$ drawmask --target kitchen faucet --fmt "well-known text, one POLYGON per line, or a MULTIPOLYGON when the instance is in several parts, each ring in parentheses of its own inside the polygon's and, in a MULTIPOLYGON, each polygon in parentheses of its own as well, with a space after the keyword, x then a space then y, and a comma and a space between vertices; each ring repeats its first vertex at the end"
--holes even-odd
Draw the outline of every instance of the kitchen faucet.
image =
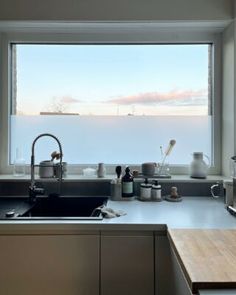
POLYGON ((32 144, 31 161, 31 183, 29 189, 29 196, 30 202, 36 201, 35 200, 36 196, 39 195, 43 195, 44 193, 44 189, 36 186, 35 175, 35 151, 35 145, 38 139, 42 137, 50 137, 56 140, 57 144, 58 143, 60 155, 59 170, 59 175, 58 179, 59 183, 59 192, 61 191, 62 175, 62 159, 63 155, 62 150, 62 146, 58 138, 55 136, 51 134, 47 133, 42 133, 44 134, 41 134, 35 138, 32 144))

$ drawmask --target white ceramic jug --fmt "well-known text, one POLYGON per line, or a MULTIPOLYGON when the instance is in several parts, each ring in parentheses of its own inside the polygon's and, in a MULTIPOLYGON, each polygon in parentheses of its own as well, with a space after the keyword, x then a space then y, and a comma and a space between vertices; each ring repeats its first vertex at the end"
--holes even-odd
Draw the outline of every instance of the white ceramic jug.
POLYGON ((201 152, 194 152, 193 155, 193 160, 190 165, 190 176, 193 178, 206 178, 208 173, 209 165, 210 161, 208 156, 205 155, 201 152), (203 156, 204 156, 207 158, 208 162, 208 164, 203 160, 203 156))

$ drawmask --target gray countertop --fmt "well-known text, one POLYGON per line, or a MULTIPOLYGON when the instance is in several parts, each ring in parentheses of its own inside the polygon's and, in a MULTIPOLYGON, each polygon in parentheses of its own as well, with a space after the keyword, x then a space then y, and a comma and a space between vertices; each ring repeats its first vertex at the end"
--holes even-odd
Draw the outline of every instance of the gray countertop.
POLYGON ((108 224, 116 223, 139 224, 166 224, 170 228, 236 228, 236 218, 230 214, 226 210, 222 199, 214 199, 211 197, 183 197, 183 202, 169 202, 165 201, 159 202, 148 202, 134 201, 124 202, 109 201, 108 206, 116 210, 122 210, 128 213, 127 215, 114 219, 104 220, 104 223, 110 223, 108 224))
POLYGON ((48 231, 62 231, 67 230, 76 231, 125 230, 136 230, 141 231, 145 230, 154 231, 164 231, 168 228, 227 228, 236 229, 236 218, 227 212, 222 199, 214 199, 211 197, 183 197, 183 201, 175 203, 165 201, 159 202, 142 202, 137 200, 131 201, 109 201, 107 206, 115 210, 122 210, 128 214, 120 217, 109 219, 105 219, 98 221, 82 221, 70 220, 66 221, 60 220, 36 220, 34 221, 0 220, 0 233, 12 231, 33 231, 37 230, 48 231))

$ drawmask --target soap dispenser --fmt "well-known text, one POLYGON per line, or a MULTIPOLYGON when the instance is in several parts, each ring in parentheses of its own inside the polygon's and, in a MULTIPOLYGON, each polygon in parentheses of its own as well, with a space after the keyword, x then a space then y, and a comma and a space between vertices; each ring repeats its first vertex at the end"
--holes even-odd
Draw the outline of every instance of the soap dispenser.
POLYGON ((160 201, 162 200, 161 193, 161 185, 157 182, 159 181, 155 180, 152 186, 151 195, 152 200, 155 201, 160 201))
POLYGON ((122 178, 122 199, 125 200, 133 200, 134 198, 134 192, 133 177, 131 173, 130 172, 130 168, 127 166, 125 170, 125 174, 122 178))

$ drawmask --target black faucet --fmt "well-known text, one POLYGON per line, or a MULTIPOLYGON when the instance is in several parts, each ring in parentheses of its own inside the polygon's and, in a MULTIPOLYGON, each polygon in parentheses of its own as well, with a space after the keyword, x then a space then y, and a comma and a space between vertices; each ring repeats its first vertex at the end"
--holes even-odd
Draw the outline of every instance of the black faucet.
POLYGON ((34 153, 35 145, 38 139, 42 137, 50 137, 56 140, 58 144, 59 148, 60 155, 59 170, 59 175, 58 179, 59 183, 59 192, 61 191, 62 175, 62 158, 63 156, 61 143, 57 137, 51 134, 47 133, 42 133, 44 134, 41 134, 35 138, 32 144, 31 163, 31 183, 29 187, 29 200, 30 202, 34 202, 36 198, 37 195, 42 195, 45 193, 44 188, 41 188, 36 186, 35 175, 35 157, 34 153))

